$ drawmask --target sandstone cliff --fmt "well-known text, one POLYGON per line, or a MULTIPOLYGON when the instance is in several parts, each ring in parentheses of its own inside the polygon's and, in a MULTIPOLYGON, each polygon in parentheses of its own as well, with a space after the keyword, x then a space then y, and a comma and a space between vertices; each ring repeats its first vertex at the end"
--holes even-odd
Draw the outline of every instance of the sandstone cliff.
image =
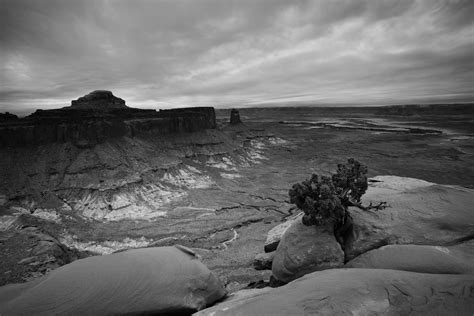
POLYGON ((51 110, 39 110, 27 117, 22 119, 4 121, 0 122, 0 147, 14 147, 38 145, 43 144, 71 142, 80 146, 92 146, 108 139, 127 136, 134 137, 141 135, 163 135, 177 133, 195 132, 206 129, 212 129, 216 127, 215 114, 213 107, 184 108, 158 111, 133 108, 127 107, 124 100, 115 97, 110 91, 95 91, 72 102, 72 106, 51 110))

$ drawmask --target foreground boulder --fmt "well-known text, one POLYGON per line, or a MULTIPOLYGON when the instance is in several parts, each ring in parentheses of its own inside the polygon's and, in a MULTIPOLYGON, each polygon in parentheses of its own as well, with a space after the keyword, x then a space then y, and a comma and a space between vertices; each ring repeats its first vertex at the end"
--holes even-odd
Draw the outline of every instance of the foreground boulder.
MULTIPOLYGON (((389 245, 378 249, 367 252, 346 264, 345 267, 350 268, 363 268, 400 270, 424 273, 445 274, 470 274, 474 273, 474 254, 462 250, 457 247, 423 246, 422 245, 389 245)), ((474 252, 474 244, 470 244, 471 251, 474 252)))
POLYGON ((9 285, 0 288, 0 315, 32 315, 73 314, 82 315, 172 313, 191 313, 202 309, 224 296, 225 291, 217 277, 201 263, 196 255, 189 249, 180 246, 137 249, 110 255, 86 258, 61 267, 42 278, 29 283, 9 285))
POLYGON ((296 220, 285 232, 279 244, 274 257, 272 265, 272 274, 278 280, 286 283, 291 281, 304 275, 315 271, 341 267, 344 262, 344 254, 340 246, 335 239, 333 230, 331 225, 323 226, 307 226, 303 224, 301 220, 296 220))
POLYGON ((260 253, 256 255, 253 261, 253 265, 256 270, 271 270, 272 268, 272 263, 274 258, 275 252, 271 252, 269 253, 260 253))
POLYGON ((474 286, 474 275, 459 275, 425 274, 401 271, 377 269, 334 269, 311 273, 280 288, 256 290, 249 295, 241 295, 210 308, 201 311, 195 315, 313 315, 406 315, 410 314, 423 315, 471 315, 474 308, 474 302, 472 290, 474 286))
POLYGON ((462 240, 472 238, 474 229, 474 217, 472 211, 472 205, 474 205, 474 190, 458 186, 440 185, 413 178, 390 176, 379 176, 374 178, 377 182, 372 184, 362 199, 363 204, 368 205, 370 201, 375 204, 382 201, 388 202, 389 207, 379 211, 366 211, 353 207, 349 210, 352 216, 354 223, 352 232, 346 236, 344 248, 347 262, 361 254, 388 244, 414 244, 445 245, 454 244, 462 240))
POLYGON ((303 213, 300 213, 295 216, 280 224, 272 228, 267 234, 267 238, 264 245, 264 251, 268 253, 268 252, 272 252, 276 250, 280 242, 281 238, 288 228, 294 223, 299 220, 300 222, 303 215, 303 213))

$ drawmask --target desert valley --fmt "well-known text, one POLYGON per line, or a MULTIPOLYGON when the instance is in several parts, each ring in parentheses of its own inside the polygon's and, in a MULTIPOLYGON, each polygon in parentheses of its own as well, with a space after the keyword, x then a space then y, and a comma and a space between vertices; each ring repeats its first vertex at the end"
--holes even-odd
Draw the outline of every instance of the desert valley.
MULTIPOLYGON (((230 123, 230 111, 210 108, 189 108, 166 111, 142 110, 127 107, 123 101, 107 91, 95 91, 59 110, 38 111, 24 118, 3 114, 0 129, 1 158, 0 233, 2 260, 0 276, 3 291, 19 291, 15 299, 2 299, 6 311, 28 312, 28 284, 34 289, 38 281, 52 276, 59 267, 91 257, 125 253, 130 249, 183 246, 199 258, 217 278, 223 291, 238 298, 216 305, 217 310, 233 309, 238 314, 273 313, 279 305, 275 303, 262 303, 282 295, 297 303, 301 292, 296 283, 280 286, 306 273, 333 268, 350 284, 360 277, 343 268, 390 269, 394 271, 375 277, 371 271, 358 282, 367 282, 367 293, 347 294, 335 291, 333 302, 326 306, 341 312, 353 309, 339 303, 349 301, 378 300, 380 311, 402 312, 419 306, 419 311, 467 312, 473 307, 472 288, 474 220, 471 206, 474 202, 474 130, 472 105, 451 105, 335 108, 251 108, 234 111, 234 122, 230 123), (313 226, 301 226, 301 210, 291 202, 288 193, 293 184, 309 178, 311 174, 328 175, 351 156, 368 166, 369 189, 362 199, 363 204, 386 202, 388 207, 378 210, 350 209, 355 223, 350 239, 340 245, 317 234, 313 226), (408 284, 404 301, 394 302, 379 298, 378 277, 389 283, 418 277, 402 275, 401 270, 419 274, 419 284, 408 284), (388 248, 388 262, 370 257, 391 245, 409 245, 414 248, 388 248), (428 284, 437 294, 431 297, 417 292, 428 284), (285 267, 283 273, 275 267, 274 256, 285 267), (277 247, 278 241, 286 236, 295 239, 277 247), (426 298, 424 304, 413 303, 418 294, 426 298), (434 304, 437 299, 446 300, 442 308, 434 304), (340 255, 324 248, 333 245, 340 255), (246 291, 264 291, 246 297, 246 291), (304 255, 300 266, 293 260, 304 255), (311 258, 304 258, 305 252, 314 252, 311 258), (397 266, 395 257, 404 258, 397 266)), ((311 299, 285 310, 288 314, 317 306, 311 299)), ((312 278, 335 282, 327 273, 312 278)))
POLYGON ((474 19, 474 0, 156 0, 0 0, 0 311, 0 316, 33 315, 195 315, 199 316, 400 315, 474 315, 474 19))

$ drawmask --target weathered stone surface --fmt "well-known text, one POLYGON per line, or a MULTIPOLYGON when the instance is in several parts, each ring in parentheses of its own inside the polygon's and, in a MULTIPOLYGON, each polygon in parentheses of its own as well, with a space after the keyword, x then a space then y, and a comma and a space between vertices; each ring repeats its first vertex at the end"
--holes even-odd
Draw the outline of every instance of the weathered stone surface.
POLYGON ((275 252, 270 252, 272 253, 263 253, 257 254, 253 262, 253 265, 256 270, 271 270, 272 268, 272 263, 274 258, 275 252))
MULTIPOLYGON (((345 267, 350 268, 392 269, 424 273, 443 274, 474 274, 474 256, 455 247, 426 246, 420 245, 389 245, 365 253, 346 264, 345 267)), ((471 244, 472 251, 474 251, 474 244, 471 244)))
POLYGON ((130 108, 126 107, 122 108, 112 107, 105 109, 108 111, 96 111, 96 109, 78 106, 51 110, 39 110, 27 117, 10 122, 0 122, 0 147, 22 147, 46 144, 71 142, 82 147, 90 147, 114 138, 127 137, 136 137, 153 135, 158 136, 171 134, 195 132, 215 128, 216 124, 214 108, 208 107, 185 108, 159 111, 130 108))
POLYGON ((232 124, 233 125, 242 123, 242 120, 241 122, 239 111, 235 109, 232 109, 231 111, 230 120, 230 124, 232 124))
POLYGON ((0 312, 5 315, 30 314, 40 315, 63 314, 99 315, 108 314, 188 313, 202 309, 225 295, 225 292, 217 277, 202 264, 191 250, 181 247, 148 248, 132 250, 110 255, 93 257, 79 260, 55 270, 41 279, 30 283, 0 287, 0 312))
POLYGON ((284 282, 289 282, 311 272, 321 270, 341 267, 344 262, 344 254, 340 246, 336 240, 331 226, 305 226, 300 219, 291 225, 284 234, 276 251, 272 266, 272 273, 275 278, 284 282))
POLYGON ((392 176, 381 176, 374 178, 379 181, 371 185, 362 199, 364 205, 374 202, 386 201, 390 207, 379 211, 364 211, 357 208, 350 208, 350 212, 354 220, 354 231, 346 238, 345 246, 346 262, 367 251, 389 244, 415 244, 438 245, 450 244, 460 239, 469 238, 474 230, 474 217, 471 209, 466 205, 474 205, 474 190, 458 186, 440 185, 417 179, 392 176))
POLYGON ((88 109, 101 110, 122 108, 126 108, 125 102, 122 98, 115 97, 111 91, 103 90, 95 90, 86 95, 70 102, 73 109, 88 109))
POLYGON ((471 315, 474 308, 474 301, 472 291, 474 284, 474 275, 459 275, 425 274, 402 271, 375 269, 332 269, 312 273, 279 288, 271 289, 254 290, 251 295, 241 295, 210 308, 201 311, 195 315, 314 315, 406 315, 410 314, 423 315, 471 315))
POLYGON ((24 282, 44 275, 55 269, 76 259, 78 254, 60 243, 57 239, 35 227, 30 225, 38 224, 33 221, 25 220, 25 216, 10 216, 11 220, 6 223, 7 225, 0 227, 0 236, 1 252, 2 256, 0 270, 0 286, 7 283, 18 282, 24 282))
POLYGON ((268 253, 268 252, 272 252, 276 250, 280 242, 281 238, 287 229, 295 222, 302 219, 303 213, 300 213, 290 218, 286 221, 285 222, 274 227, 267 233, 267 238, 264 245, 264 251, 268 253))

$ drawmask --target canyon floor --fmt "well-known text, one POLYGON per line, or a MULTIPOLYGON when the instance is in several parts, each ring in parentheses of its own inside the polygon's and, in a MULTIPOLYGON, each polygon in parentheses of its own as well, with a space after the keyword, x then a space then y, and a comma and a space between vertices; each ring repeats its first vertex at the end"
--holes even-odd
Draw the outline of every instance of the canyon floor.
POLYGON ((82 257, 105 254, 132 248, 179 244, 192 248, 201 256, 204 263, 221 278, 231 292, 263 279, 268 281, 271 271, 256 271, 251 263, 255 256, 262 252, 267 232, 297 211, 289 202, 288 191, 293 184, 307 178, 313 173, 328 174, 351 156, 369 167, 369 176, 392 175, 422 179, 430 182, 474 188, 474 117, 462 115, 442 116, 382 116, 375 113, 334 111, 303 108, 240 109, 243 124, 231 125, 227 124, 229 111, 217 111, 218 129, 160 139, 127 138, 107 141, 92 148, 79 149, 69 144, 54 145, 5 151, 0 159, 2 176, 0 196, 0 285, 27 281, 44 274, 60 265, 82 257))

